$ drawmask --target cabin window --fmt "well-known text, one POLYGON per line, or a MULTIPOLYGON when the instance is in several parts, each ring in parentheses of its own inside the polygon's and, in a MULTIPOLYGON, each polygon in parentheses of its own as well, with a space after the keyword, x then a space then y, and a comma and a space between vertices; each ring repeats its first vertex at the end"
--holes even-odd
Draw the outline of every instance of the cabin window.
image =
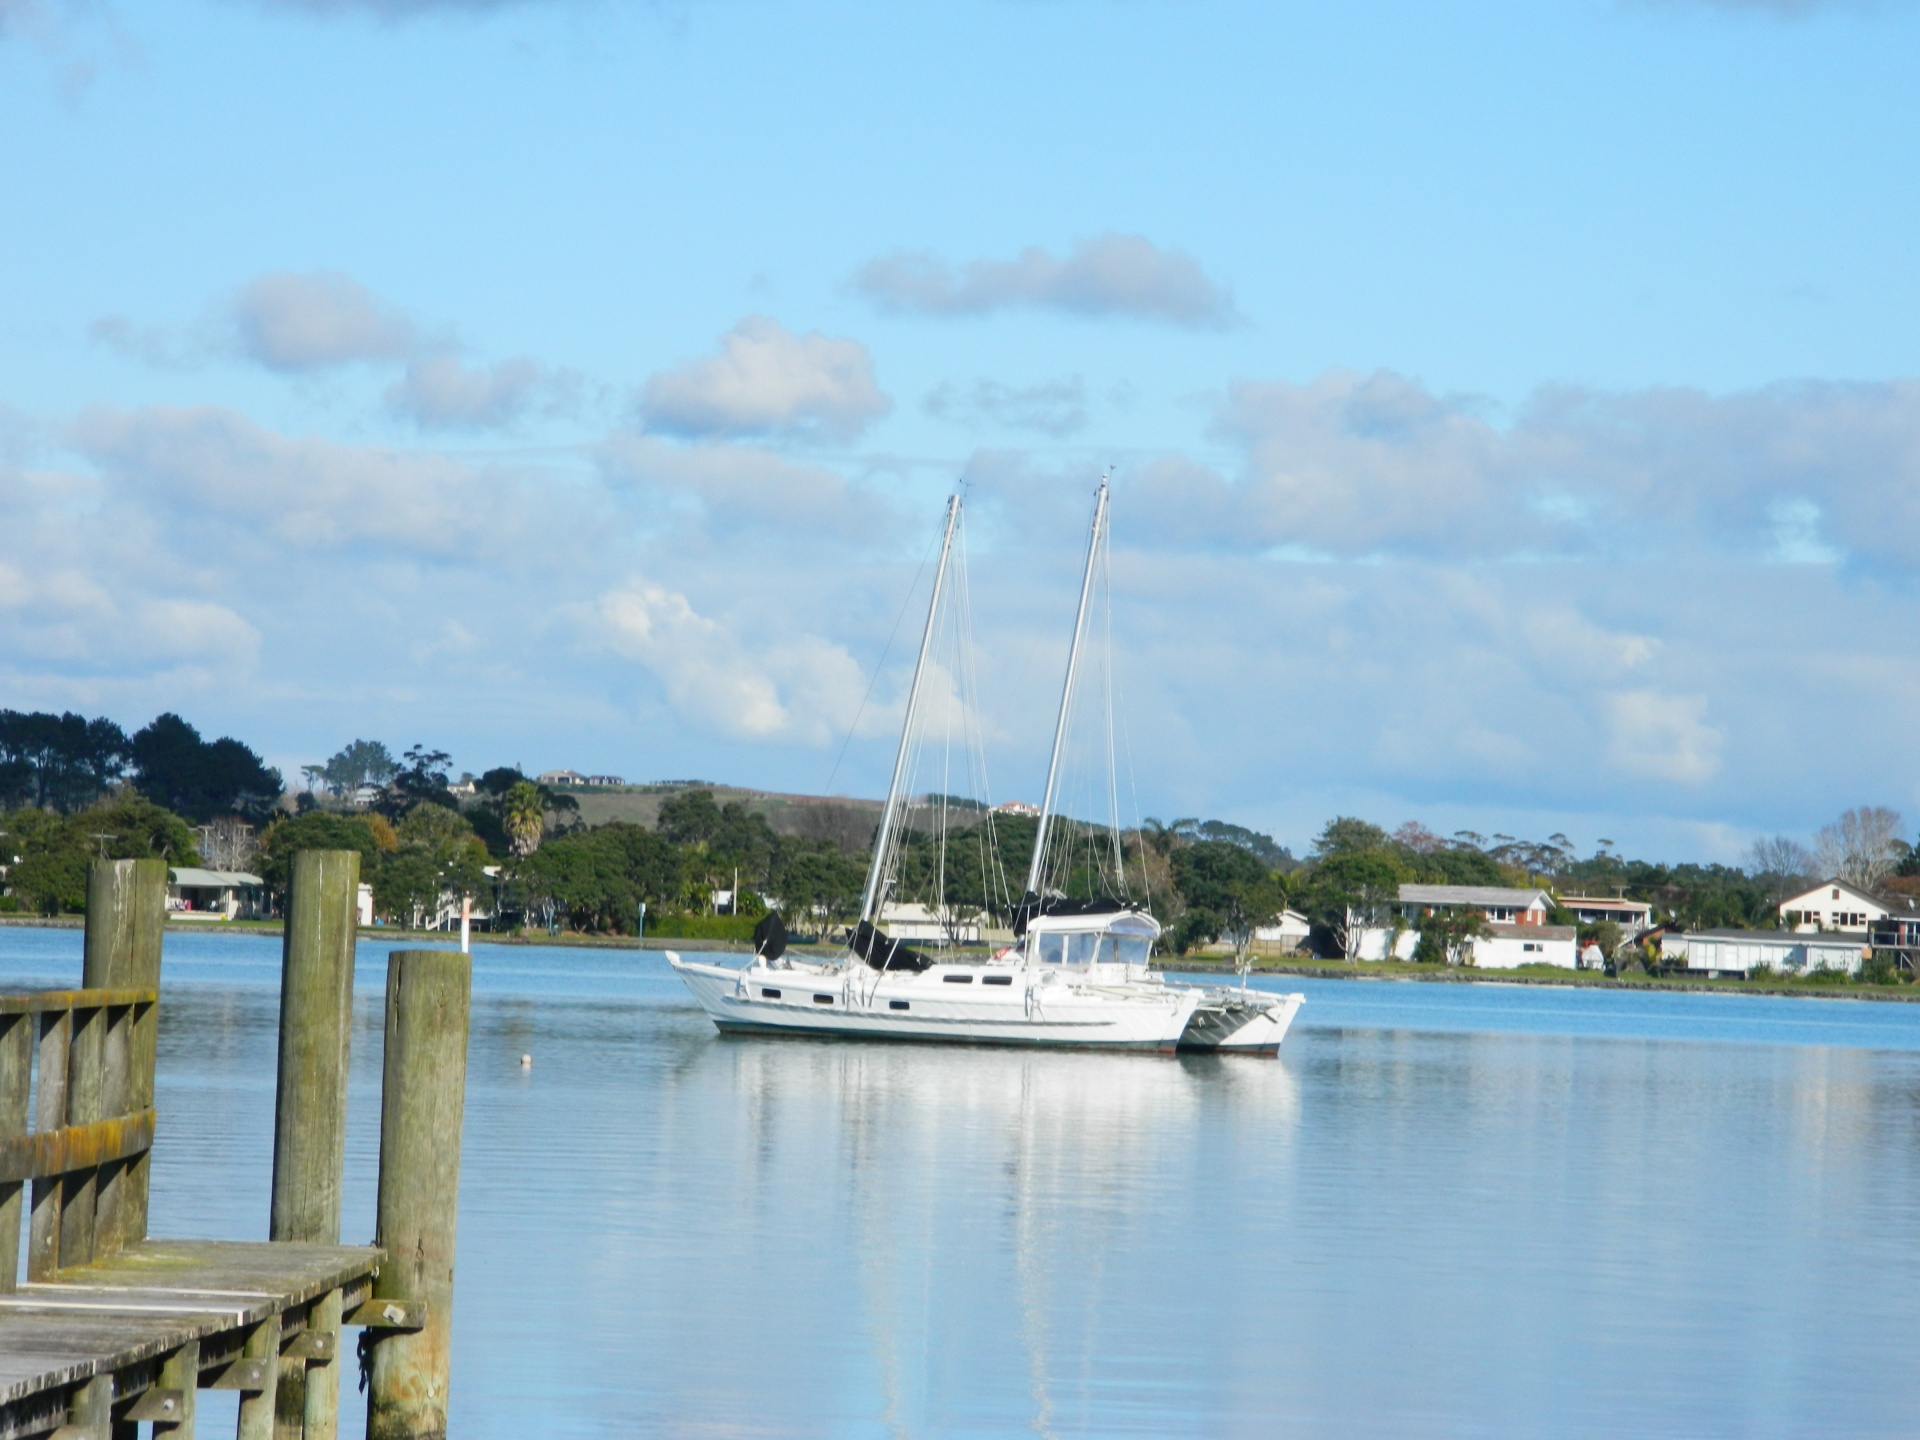
POLYGON ((1119 961, 1129 965, 1143 966, 1149 962, 1150 943, 1145 937, 1119 936, 1117 940, 1119 961))
POLYGON ((1055 964, 1062 963, 1066 957, 1067 936, 1057 933, 1044 933, 1038 936, 1038 953, 1042 963, 1055 964))
POLYGON ((974 977, 969 973, 949 973, 942 976, 944 983, 953 984, 971 984, 974 977))
POLYGON ((778 988, 763 988, 761 990, 761 997, 768 999, 780 999, 782 993, 778 988))
POLYGON ((1013 978, 1009 975, 987 975, 982 977, 982 983, 986 985, 993 985, 1010 986, 1013 978))
POLYGON ((1097 934, 1083 933, 1066 936, 1068 944, 1066 963, 1072 965, 1086 965, 1094 960, 1100 938, 1097 934))
POLYGON ((910 1002, 898 999, 889 1001, 889 1009, 896 1011, 904 1011, 910 1009, 910 1002))
POLYGON ((831 995, 819 994, 814 994, 812 998, 814 1004, 829 1004, 833 1003, 833 998, 831 995))

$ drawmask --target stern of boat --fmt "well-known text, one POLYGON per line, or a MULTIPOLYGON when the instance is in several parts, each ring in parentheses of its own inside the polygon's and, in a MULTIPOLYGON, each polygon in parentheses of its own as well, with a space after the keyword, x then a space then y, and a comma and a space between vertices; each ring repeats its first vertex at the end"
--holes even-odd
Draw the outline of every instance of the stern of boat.
POLYGON ((1275 1056, 1305 997, 1300 993, 1278 994, 1257 991, 1224 989, 1208 991, 1196 1004, 1177 1045, 1181 1051, 1262 1055, 1275 1056))

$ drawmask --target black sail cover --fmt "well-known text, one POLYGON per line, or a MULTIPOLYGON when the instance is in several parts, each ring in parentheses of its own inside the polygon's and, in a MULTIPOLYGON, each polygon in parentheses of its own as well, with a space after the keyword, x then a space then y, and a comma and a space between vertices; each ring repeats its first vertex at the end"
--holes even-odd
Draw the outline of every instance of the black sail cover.
POLYGON ((925 972, 934 962, 930 957, 915 951, 892 939, 869 922, 862 919, 851 937, 851 947, 870 967, 880 970, 925 972))
POLYGON ((1041 915, 1074 916, 1091 916, 1126 913, 1138 910, 1138 906, 1130 902, 1109 898, 1070 900, 1054 894, 1043 898, 1027 892, 1013 908, 1013 931, 1016 936, 1024 935, 1030 920, 1041 915))
POLYGON ((752 933, 755 955, 767 961, 779 960, 787 948, 789 936, 782 917, 778 911, 769 911, 758 921, 752 933))

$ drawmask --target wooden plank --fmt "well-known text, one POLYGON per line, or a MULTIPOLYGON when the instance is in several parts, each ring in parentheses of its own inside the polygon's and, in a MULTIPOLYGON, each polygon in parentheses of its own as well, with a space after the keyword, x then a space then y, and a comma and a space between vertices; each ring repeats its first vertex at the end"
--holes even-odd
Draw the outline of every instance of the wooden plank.
MULTIPOLYGON (((103 1012, 105 1028, 102 1061, 101 1109, 103 1118, 126 1115, 131 1108, 133 1006, 109 1007, 103 1012)), ((116 1253, 127 1240, 127 1215, 129 1210, 127 1156, 103 1156, 96 1164, 96 1205, 94 1254, 103 1257, 116 1253)))
MULTIPOLYGON (((234 1242, 139 1241, 118 1257, 66 1272, 54 1283, 30 1283, 14 1294, 0 1297, 0 1409, 48 1389, 69 1386, 100 1372, 122 1372, 198 1340, 203 1369, 234 1361, 243 1347, 230 1338, 273 1319, 277 1344, 280 1311, 304 1307, 343 1288, 358 1297, 380 1262, 380 1252, 371 1248, 234 1242)), ((265 1388, 255 1366, 241 1373, 265 1388)), ((248 1356, 272 1370, 272 1358, 248 1356)))
MULTIPOLYGON (((106 1086, 105 1057, 108 1010, 98 1007, 87 1007, 74 1010, 69 1047, 67 1125, 86 1128, 108 1117, 104 1108, 106 1086)), ((59 1250, 61 1267, 90 1262, 94 1257, 97 1191, 97 1162, 66 1166, 61 1212, 59 1250)))
MULTIPOLYGON (((0 1139, 0 1180, 13 1181, 48 1178, 127 1159, 151 1148, 156 1113, 150 1108, 143 1111, 45 1131, 0 1139)), ((85 1263, 89 1256, 73 1263, 85 1263)))
POLYGON ((148 987, 0 992, 0 1014, 39 1014, 64 1012, 72 1009, 124 1005, 154 1004, 158 1000, 156 988, 148 987))
MULTIPOLYGON (((26 1133, 31 1084, 33 1020, 24 1015, 0 1016, 0 1150, 15 1137, 26 1133)), ((0 1294, 10 1293, 17 1283, 22 1216, 23 1178, 0 1178, 0 1294)), ((4 1177, 4 1166, 0 1164, 0 1177, 4 1177)))
MULTIPOLYGON (((34 1128, 43 1134, 64 1128, 67 1121, 68 1044, 71 1032, 72 1012, 66 1010, 40 1012, 34 1128)), ((28 1263, 28 1279, 46 1279, 58 1268, 61 1224, 62 1183, 57 1177, 35 1178, 32 1189, 28 1263)))

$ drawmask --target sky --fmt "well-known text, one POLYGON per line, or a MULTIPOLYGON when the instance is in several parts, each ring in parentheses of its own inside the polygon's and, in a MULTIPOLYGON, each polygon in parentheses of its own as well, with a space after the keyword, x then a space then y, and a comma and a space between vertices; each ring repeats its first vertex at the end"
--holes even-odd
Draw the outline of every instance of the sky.
POLYGON ((1906 638, 1920 632, 1920 88, 1912 83, 1920 4, 1793 0, 1247 4, 1197 0, 827 0, 217 0, 138 7, 113 0, 0 0, 0 706, 105 713, 133 729, 163 709, 247 741, 291 776, 358 736, 442 748, 473 772, 501 763, 806 792, 883 792, 944 497, 963 484, 979 722, 994 800, 1039 797, 1095 484, 1113 474, 1111 666, 1129 814, 1228 818, 1302 849, 1334 813, 1734 863, 1757 834, 1806 835, 1849 805, 1888 804, 1920 823, 1919 678, 1906 638))

